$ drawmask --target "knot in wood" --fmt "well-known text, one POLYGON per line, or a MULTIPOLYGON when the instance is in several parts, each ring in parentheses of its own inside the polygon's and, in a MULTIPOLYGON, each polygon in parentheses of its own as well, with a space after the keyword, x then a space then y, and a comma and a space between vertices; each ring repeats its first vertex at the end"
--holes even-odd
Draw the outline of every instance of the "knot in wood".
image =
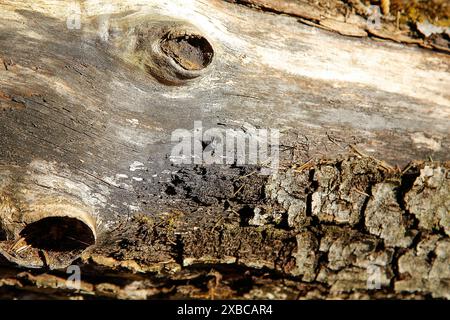
POLYGON ((211 44, 202 36, 193 34, 176 35, 169 33, 161 40, 161 49, 166 55, 170 57, 184 69, 196 71, 206 68, 212 61, 214 54, 211 44))
POLYGON ((136 28, 137 34, 135 54, 150 74, 162 83, 172 85, 182 85, 188 83, 188 81, 199 77, 205 74, 212 64, 215 53, 213 46, 209 40, 204 36, 196 28, 189 24, 178 22, 171 22, 163 21, 154 23, 142 24, 136 28))

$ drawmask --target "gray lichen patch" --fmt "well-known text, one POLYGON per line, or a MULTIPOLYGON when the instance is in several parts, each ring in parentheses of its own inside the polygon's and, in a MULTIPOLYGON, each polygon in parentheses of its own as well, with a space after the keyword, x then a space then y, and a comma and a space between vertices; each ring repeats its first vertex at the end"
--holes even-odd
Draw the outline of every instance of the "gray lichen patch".
POLYGON ((316 276, 316 269, 318 261, 318 240, 313 232, 307 231, 300 233, 296 236, 297 244, 297 251, 293 255, 296 260, 296 268, 291 273, 297 276, 301 275, 302 280, 308 282, 315 280, 316 276))
POLYGON ((363 210, 370 196, 371 186, 381 181, 388 175, 385 171, 374 159, 368 158, 349 157, 344 159, 320 162, 312 168, 299 170, 294 166, 273 176, 266 187, 266 193, 269 198, 282 206, 286 213, 289 227, 299 229, 310 224, 313 218, 317 218, 320 222, 354 226, 361 222, 363 210))
MULTIPOLYGON (((339 294, 353 292, 363 291, 367 290, 367 282, 368 274, 366 269, 357 267, 352 267, 346 268, 336 272, 334 272, 326 268, 322 267, 317 277, 317 281, 331 285, 330 289, 330 293, 339 294)), ((389 283, 389 279, 383 274, 382 284, 384 288, 389 283)))
POLYGON ((369 158, 361 159, 347 159, 337 163, 326 164, 318 167, 314 173, 313 182, 318 185, 312 196, 312 215, 317 216, 320 221, 325 222, 333 222, 339 224, 355 225, 360 221, 361 211, 369 195, 371 185, 383 179, 383 170, 376 165, 375 161, 369 158))
POLYGON ((331 292, 337 293, 369 290, 372 283, 376 286, 372 289, 380 289, 389 287, 391 280, 394 276, 391 265, 393 260, 394 250, 389 248, 382 249, 382 240, 374 236, 369 236, 361 232, 346 227, 328 226, 324 231, 323 237, 321 238, 319 250, 326 257, 325 262, 320 267, 316 280, 319 282, 331 285, 331 292))
POLYGON ((382 241, 374 236, 367 236, 366 234, 347 228, 329 226, 325 231, 325 235, 321 238, 319 251, 327 253, 327 267, 331 270, 338 271, 350 266, 354 266, 364 268, 374 264, 380 266, 387 267, 392 262, 393 250, 391 249, 380 250, 379 248, 382 241))
POLYGON ((372 234, 382 238, 387 246, 407 248, 412 243, 414 236, 414 234, 409 227, 411 222, 408 219, 401 208, 397 200, 397 191, 396 190, 399 186, 393 183, 386 182, 375 185, 372 189, 372 197, 369 201, 365 213, 365 225, 368 231, 372 234))
POLYGON ((447 235, 450 235, 450 171, 445 167, 434 165, 428 165, 420 170, 420 175, 415 181, 411 190, 406 194, 405 198, 406 206, 410 213, 414 214, 419 221, 419 227, 423 228, 429 231, 436 230, 442 228, 447 235))
MULTIPOLYGON (((280 172, 276 175, 272 176, 265 188, 265 191, 268 198, 281 206, 281 210, 287 213, 287 219, 289 227, 298 229, 310 224, 310 219, 307 215, 307 202, 308 192, 311 184, 309 180, 308 172, 298 173, 293 169, 290 169, 284 172, 280 172)), ((280 211, 274 211, 275 214, 280 211)))
POLYGON ((395 290, 398 292, 431 292, 434 298, 445 298, 450 299, 450 242, 448 238, 443 238, 435 235, 424 238, 418 245, 415 250, 408 251, 399 258, 398 263, 398 267, 401 279, 395 282, 395 290))
MULTIPOLYGON (((288 272, 307 283, 323 283, 330 287, 330 294, 340 295, 346 293, 369 292, 375 293, 379 290, 396 288, 398 294, 421 294, 433 292, 433 296, 445 298, 448 290, 447 276, 449 249, 439 228, 446 221, 448 194, 445 164, 413 163, 403 171, 390 169, 375 159, 367 157, 349 157, 340 159, 324 161, 311 165, 294 166, 279 172, 270 178, 266 186, 266 195, 272 206, 287 218, 289 228, 296 231, 296 246, 292 253, 296 265, 288 272), (439 254, 435 251, 439 243, 439 254), (424 196, 416 197, 422 191, 424 196)), ((258 218, 259 225, 264 225, 266 220, 255 214, 254 219, 258 218)))

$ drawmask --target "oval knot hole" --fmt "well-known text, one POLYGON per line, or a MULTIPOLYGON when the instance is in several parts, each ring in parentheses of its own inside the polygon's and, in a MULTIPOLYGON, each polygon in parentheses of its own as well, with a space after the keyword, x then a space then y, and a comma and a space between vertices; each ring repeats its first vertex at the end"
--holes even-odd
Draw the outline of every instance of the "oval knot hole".
POLYGON ((214 53, 212 46, 204 37, 197 35, 191 35, 175 36, 168 34, 162 39, 161 48, 164 53, 171 58, 184 69, 194 71, 198 71, 207 67, 212 61, 214 53))
POLYGON ((43 249, 51 251, 68 251, 83 250, 91 245, 95 244, 95 240, 93 232, 88 225, 75 218, 65 217, 47 217, 30 224, 23 229, 20 234, 26 241, 30 245, 35 248, 43 249))

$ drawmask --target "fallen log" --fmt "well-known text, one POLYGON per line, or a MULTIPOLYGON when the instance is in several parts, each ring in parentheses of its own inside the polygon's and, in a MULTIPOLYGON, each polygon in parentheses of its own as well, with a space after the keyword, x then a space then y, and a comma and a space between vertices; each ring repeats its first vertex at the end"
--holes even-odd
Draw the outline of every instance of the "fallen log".
POLYGON ((50 297, 74 295, 125 298, 185 297, 254 298, 449 298, 450 258, 449 169, 450 55, 394 42, 378 42, 365 38, 351 38, 301 23, 296 16, 260 11, 224 1, 158 1, 129 0, 114 4, 96 1, 68 3, 42 0, 31 3, 24 1, 1 1, 0 10, 0 181, 0 253, 2 257, 1 294, 7 296, 33 292, 50 297), (239 141, 259 141, 261 131, 266 135, 264 145, 277 156, 273 164, 252 160, 250 147, 243 150, 244 160, 239 158, 239 141), (81 266, 82 283, 78 290, 57 287, 66 282, 66 267, 76 264, 81 266), (231 148, 224 153, 228 135, 232 137, 231 148), (104 280, 95 280, 100 271, 104 280), (43 274, 32 270, 48 270, 43 274))

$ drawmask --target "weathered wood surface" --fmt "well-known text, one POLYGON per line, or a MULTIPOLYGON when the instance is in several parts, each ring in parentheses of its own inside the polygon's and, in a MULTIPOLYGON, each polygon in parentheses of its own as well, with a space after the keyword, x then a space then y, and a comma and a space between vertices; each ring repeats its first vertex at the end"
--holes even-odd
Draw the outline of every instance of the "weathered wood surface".
POLYGON ((67 295, 111 296, 123 298, 172 297, 312 298, 317 297, 449 297, 450 260, 449 181, 448 165, 450 118, 450 55, 400 44, 347 37, 300 23, 296 17, 260 11, 222 1, 122 1, 112 4, 106 1, 80 1, 81 28, 73 30, 73 7, 66 1, 0 1, 0 109, 0 225, 2 229, 0 248, 6 266, 0 280, 3 294, 14 295, 19 288, 48 287, 39 293, 62 295, 65 291, 53 291, 64 278, 64 268, 74 261, 82 265, 84 286, 80 292, 67 291, 67 295), (172 150, 171 133, 177 129, 193 129, 195 121, 202 121, 204 128, 219 127, 244 132, 252 127, 280 129, 282 171, 270 177, 253 174, 255 167, 216 166, 175 166, 168 160, 172 150), (39 239, 60 238, 37 223, 46 217, 64 217, 68 227, 74 227, 72 217, 83 223, 74 228, 78 246, 67 239, 55 250, 41 250, 39 239), (380 272, 381 290, 367 290, 368 267, 375 264, 380 272), (59 269, 43 276, 8 268, 11 263, 21 267, 59 269), (194 44, 187 55, 180 37, 187 34, 194 44), (107 271, 103 284, 94 280, 98 270, 107 271), (413 160, 419 161, 403 171, 396 169, 413 160))

